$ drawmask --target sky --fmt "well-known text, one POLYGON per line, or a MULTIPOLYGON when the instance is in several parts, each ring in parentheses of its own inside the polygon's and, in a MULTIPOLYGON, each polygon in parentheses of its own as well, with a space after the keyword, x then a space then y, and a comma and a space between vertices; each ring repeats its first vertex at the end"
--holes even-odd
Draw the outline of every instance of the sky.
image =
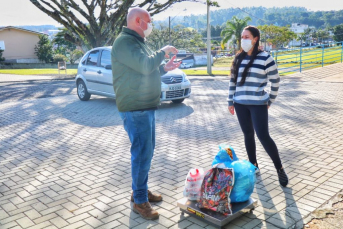
MULTIPOLYGON (((0 0, 0 26, 12 26, 35 25, 51 25, 60 26, 58 23, 37 8, 28 0, 0 0)), ((221 8, 240 7, 250 7, 254 6, 273 7, 296 6, 304 7, 312 11, 325 10, 343 10, 343 0, 327 0, 323 1, 317 0, 289 0, 285 1, 275 0, 261 0, 259 1, 253 0, 235 1, 231 0, 217 0, 221 8)), ((178 16, 194 14, 206 14, 206 5, 200 3, 188 2, 183 2, 172 5, 172 7, 158 15, 154 16, 154 20, 161 20, 170 16, 178 16)))

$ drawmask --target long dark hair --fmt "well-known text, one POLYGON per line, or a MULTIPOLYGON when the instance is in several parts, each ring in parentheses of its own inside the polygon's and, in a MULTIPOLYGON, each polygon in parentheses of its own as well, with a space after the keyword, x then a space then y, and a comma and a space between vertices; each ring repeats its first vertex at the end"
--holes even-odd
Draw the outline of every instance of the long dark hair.
MULTIPOLYGON (((253 63, 257 55, 261 52, 259 49, 260 36, 260 32, 256 27, 252 26, 248 26, 243 29, 250 31, 253 37, 258 37, 258 38, 253 48, 253 50, 250 61, 249 62, 246 66, 242 74, 242 78, 240 82, 240 85, 244 84, 245 81, 249 70, 253 63)), ((232 64, 231 71, 233 73, 234 77, 234 82, 237 83, 238 75, 239 71, 239 67, 244 58, 247 56, 247 52, 245 52, 241 47, 240 51, 238 51, 232 64)))

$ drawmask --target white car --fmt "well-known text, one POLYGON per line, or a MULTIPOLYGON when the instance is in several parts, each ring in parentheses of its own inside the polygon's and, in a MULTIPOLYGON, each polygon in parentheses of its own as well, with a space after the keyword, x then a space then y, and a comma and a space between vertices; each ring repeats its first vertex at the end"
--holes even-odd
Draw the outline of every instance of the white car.
MULTIPOLYGON (((85 101, 89 100, 92 94, 115 98, 115 94, 113 86, 111 60, 111 45, 106 47, 95 48, 87 52, 82 58, 78 66, 78 71, 75 79, 77 88, 77 93, 80 100, 85 101)), ((182 103, 184 99, 190 97, 191 93, 191 84, 186 75, 186 74, 179 69, 175 69, 162 76, 161 77, 161 95, 160 97, 161 101, 171 101, 174 103, 182 103)))
POLYGON ((193 67, 193 64, 187 63, 181 63, 180 68, 182 69, 189 68, 193 67))

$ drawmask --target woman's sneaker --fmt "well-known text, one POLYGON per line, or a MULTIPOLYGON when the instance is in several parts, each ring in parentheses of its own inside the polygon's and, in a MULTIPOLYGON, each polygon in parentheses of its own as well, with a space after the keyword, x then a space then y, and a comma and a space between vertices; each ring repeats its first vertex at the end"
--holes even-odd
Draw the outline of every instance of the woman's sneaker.
POLYGON ((288 183, 288 178, 286 173, 282 167, 281 169, 277 171, 280 184, 284 187, 286 187, 288 183))
POLYGON ((255 169, 255 174, 258 175, 260 174, 260 171, 257 163, 256 166, 254 163, 255 169))
POLYGON ((255 168, 255 173, 256 175, 260 175, 260 171, 258 167, 255 168))

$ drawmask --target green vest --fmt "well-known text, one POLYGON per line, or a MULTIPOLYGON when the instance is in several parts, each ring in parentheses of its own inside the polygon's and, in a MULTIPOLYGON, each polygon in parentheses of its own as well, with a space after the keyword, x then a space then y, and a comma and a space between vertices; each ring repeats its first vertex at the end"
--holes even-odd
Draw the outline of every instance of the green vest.
POLYGON ((156 107, 160 104, 161 86, 161 75, 165 74, 161 63, 164 59, 165 53, 161 50, 154 52, 146 45, 143 38, 133 30, 123 27, 122 31, 113 43, 111 54, 113 85, 116 96, 116 103, 119 111, 122 112, 151 108, 156 107))

